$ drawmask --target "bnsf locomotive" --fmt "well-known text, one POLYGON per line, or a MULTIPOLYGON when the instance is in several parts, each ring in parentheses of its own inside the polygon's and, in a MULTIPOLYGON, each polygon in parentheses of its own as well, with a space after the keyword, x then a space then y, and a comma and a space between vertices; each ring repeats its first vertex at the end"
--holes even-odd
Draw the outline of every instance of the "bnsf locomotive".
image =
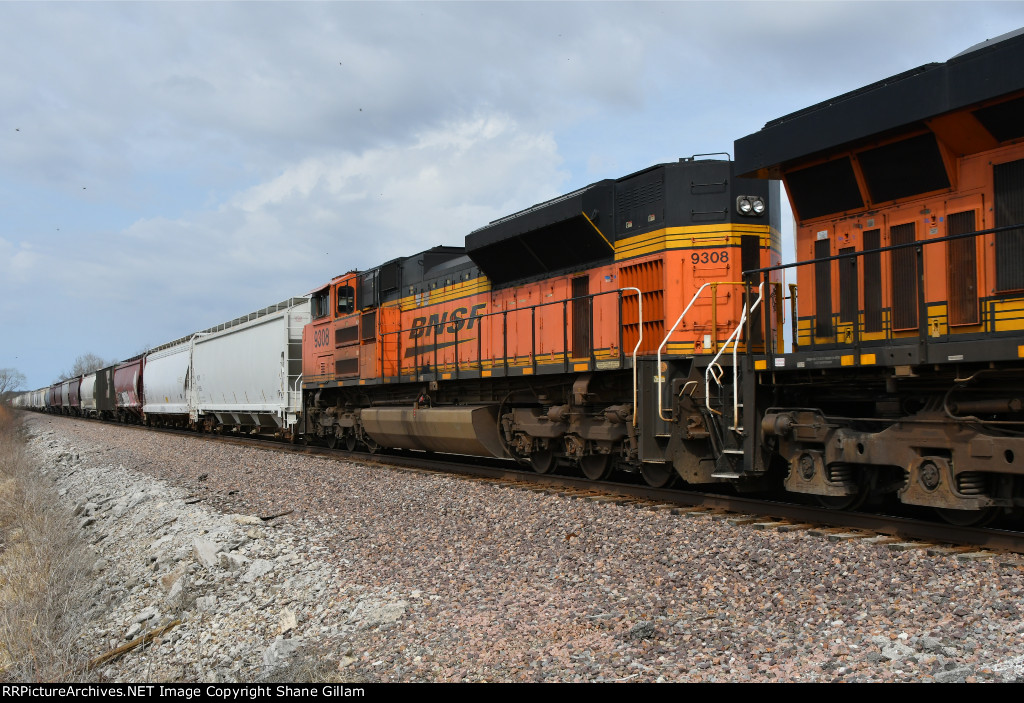
POLYGON ((279 436, 351 447, 398 448, 516 459, 543 474, 562 467, 599 480, 614 471, 639 472, 651 485, 727 483, 743 491, 778 486, 842 509, 885 499, 934 508, 955 523, 980 523, 1024 503, 1024 109, 1024 34, 1017 32, 773 121, 736 144, 735 162, 705 154, 592 185, 498 220, 466 236, 464 247, 441 246, 364 271, 351 271, 297 299, 180 340, 95 375, 17 397, 19 405, 279 436), (797 264, 781 263, 779 181, 785 184, 796 219, 797 264))
POLYGON ((543 474, 560 465, 576 466, 587 476, 599 480, 614 470, 640 471, 649 482, 662 485, 678 472, 690 481, 702 479, 713 463, 710 439, 693 428, 685 437, 667 415, 663 398, 678 377, 688 378, 696 358, 723 353, 743 317, 745 295, 741 272, 779 263, 779 208, 777 183, 738 177, 731 161, 693 158, 658 166, 615 180, 602 181, 494 222, 466 236, 465 247, 439 247, 365 271, 347 273, 312 293, 312 319, 303 342, 304 433, 353 448, 359 444, 519 459, 543 474))

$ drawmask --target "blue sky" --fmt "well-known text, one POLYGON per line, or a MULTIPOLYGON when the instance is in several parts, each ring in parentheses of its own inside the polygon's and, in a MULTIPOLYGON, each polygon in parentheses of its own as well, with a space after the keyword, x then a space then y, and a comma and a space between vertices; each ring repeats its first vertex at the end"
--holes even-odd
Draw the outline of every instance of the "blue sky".
POLYGON ((349 3, 114 3, 4 2, 0 4, 0 326, 0 367, 17 367, 33 389, 50 383, 83 352, 117 359, 306 291, 335 275, 441 244, 461 244, 465 234, 493 219, 583 185, 696 153, 732 151, 732 142, 781 115, 929 61, 944 61, 977 42, 1024 26, 1024 3, 945 2, 349 3))

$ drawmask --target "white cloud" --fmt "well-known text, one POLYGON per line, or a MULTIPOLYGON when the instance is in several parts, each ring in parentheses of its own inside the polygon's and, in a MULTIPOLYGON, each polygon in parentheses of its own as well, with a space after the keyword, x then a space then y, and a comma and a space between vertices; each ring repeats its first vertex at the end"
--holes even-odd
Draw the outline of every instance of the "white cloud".
MULTIPOLYGON (((122 231, 96 230, 55 247, 35 249, 1 241, 0 296, 16 297, 16 286, 34 277, 45 276, 47 299, 88 301, 88 314, 68 316, 60 325, 62 338, 106 356, 128 356, 147 344, 153 346, 288 297, 303 294, 336 275, 352 268, 366 268, 440 244, 462 246, 465 234, 495 218, 563 192, 566 178, 552 134, 529 131, 506 114, 481 114, 468 119, 445 122, 401 141, 356 152, 339 151, 305 159, 285 167, 278 176, 233 194, 210 208, 175 218, 151 217, 140 219, 122 231), (86 342, 93 338, 118 340, 114 346, 86 342)), ((13 306, 2 316, 8 320, 18 313, 13 306)))
POLYGON ((489 114, 444 124, 418 133, 408 143, 381 146, 358 153, 344 152, 304 159, 270 181, 245 190, 220 209, 220 216, 230 218, 233 212, 273 214, 276 224, 287 222, 310 247, 344 252, 354 240, 362 244, 345 265, 368 267, 396 256, 408 255, 437 244, 460 245, 465 234, 499 216, 559 193, 566 180, 554 138, 549 134, 528 132, 507 115, 489 114))
POLYGON ((4 280, 7 286, 24 286, 41 276, 43 272, 38 265, 40 258, 29 242, 23 242, 16 243, 0 238, 0 280, 4 280))

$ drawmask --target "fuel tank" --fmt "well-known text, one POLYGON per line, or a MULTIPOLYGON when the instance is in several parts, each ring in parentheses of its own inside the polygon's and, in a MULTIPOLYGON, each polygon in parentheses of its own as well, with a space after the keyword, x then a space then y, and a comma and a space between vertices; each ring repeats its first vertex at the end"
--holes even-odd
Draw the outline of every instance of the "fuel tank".
POLYGON ((382 447, 413 449, 465 455, 506 457, 500 438, 496 405, 477 405, 430 408, 396 407, 369 408, 363 409, 360 416, 364 431, 382 447))

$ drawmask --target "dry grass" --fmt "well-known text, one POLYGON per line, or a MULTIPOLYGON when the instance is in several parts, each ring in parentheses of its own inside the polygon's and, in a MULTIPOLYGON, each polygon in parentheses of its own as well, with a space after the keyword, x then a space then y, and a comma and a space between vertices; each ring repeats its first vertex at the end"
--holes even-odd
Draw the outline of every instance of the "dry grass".
POLYGON ((17 416, 0 407, 0 576, 0 679, 31 682, 81 681, 86 675, 80 637, 89 585, 89 553, 72 512, 59 501, 53 482, 40 474, 28 454, 17 416))

